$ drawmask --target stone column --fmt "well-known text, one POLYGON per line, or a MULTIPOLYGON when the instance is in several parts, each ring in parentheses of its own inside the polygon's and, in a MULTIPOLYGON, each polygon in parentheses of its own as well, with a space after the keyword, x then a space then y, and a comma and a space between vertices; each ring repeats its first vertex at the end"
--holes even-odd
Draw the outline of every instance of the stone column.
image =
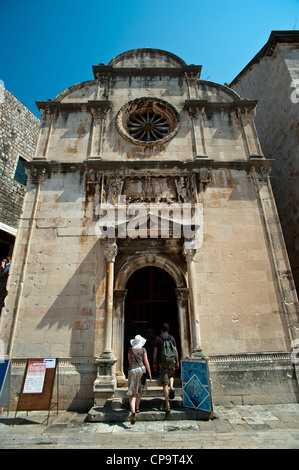
POLYGON ((114 294, 115 316, 113 328, 113 349, 115 352, 117 358, 116 367, 116 377, 118 386, 122 386, 126 380, 123 369, 123 365, 124 331, 124 321, 125 301, 127 293, 126 289, 117 290, 119 289, 114 289, 114 294))
POLYGON ((52 129, 54 121, 57 117, 57 110, 50 109, 50 106, 40 110, 42 118, 41 126, 39 134, 38 141, 35 152, 34 159, 46 160, 49 143, 52 129))
POLYGON ((92 133, 91 138, 90 157, 89 155, 88 159, 95 160, 102 158, 102 148, 103 134, 104 124, 107 112, 110 109, 111 105, 109 100, 102 100, 98 101, 90 102, 91 106, 91 112, 93 119, 91 130, 92 133))
POLYGON ((187 264, 189 287, 190 314, 190 321, 192 341, 192 356, 203 356, 201 344, 200 327, 199 317, 195 295, 194 280, 195 282, 195 274, 194 257, 196 253, 196 249, 192 247, 191 243, 185 242, 184 245, 184 250, 183 252, 185 256, 187 264))
POLYGON ((104 406, 107 399, 113 395, 116 387, 115 372, 115 364, 117 360, 112 351, 112 335, 113 313, 113 295, 114 273, 114 264, 117 253, 117 246, 115 242, 105 244, 104 254, 106 261, 106 296, 104 342, 104 350, 98 359, 95 360, 98 367, 97 376, 94 385, 95 405, 104 406))
POLYGON ((205 107, 198 108, 198 113, 199 133, 199 137, 197 140, 198 144, 197 145, 196 159, 204 158, 208 158, 206 141, 204 129, 204 117, 205 109, 205 107))
POLYGON ((101 110, 92 109, 93 120, 92 131, 91 155, 91 159, 101 158, 101 142, 103 122, 105 115, 105 111, 101 110))
POLYGON ((106 243, 104 253, 106 261, 106 304, 105 313, 106 317, 105 322, 105 332, 104 353, 112 353, 112 331, 113 309, 113 299, 114 277, 114 266, 115 260, 117 253, 117 246, 115 242, 113 243, 106 243))
MULTIPOLYGON (((192 106, 188 109, 191 122, 191 133, 192 143, 193 159, 195 159, 204 155, 205 155, 203 148, 203 136, 201 126, 198 130, 197 121, 197 116, 198 110, 192 106)), ((199 70, 195 71, 191 71, 185 72, 185 78, 187 85, 188 100, 198 99, 198 89, 197 85, 200 75, 199 70)))
POLYGON ((190 357, 191 351, 190 343, 191 341, 190 329, 189 314, 188 304, 189 296, 189 288, 176 288, 175 293, 177 298, 178 306, 178 314, 180 331, 181 341, 181 350, 182 358, 190 357))
POLYGON ((248 158, 264 158, 255 127, 254 122, 254 108, 249 108, 243 107, 245 108, 237 108, 237 115, 241 123, 243 131, 244 140, 246 148, 248 154, 248 158))

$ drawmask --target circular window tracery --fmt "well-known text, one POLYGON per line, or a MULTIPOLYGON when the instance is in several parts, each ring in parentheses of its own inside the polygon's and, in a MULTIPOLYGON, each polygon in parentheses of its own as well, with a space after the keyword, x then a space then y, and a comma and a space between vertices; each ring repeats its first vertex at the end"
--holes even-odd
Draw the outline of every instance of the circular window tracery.
POLYGON ((136 144, 153 145, 156 143, 164 143, 171 139, 177 132, 180 126, 177 112, 172 106, 162 100, 150 98, 141 98, 128 103, 122 107, 117 116, 117 128, 120 134, 128 140, 136 144))
POLYGON ((133 115, 129 120, 127 125, 129 133, 132 137, 138 140, 145 142, 153 142, 164 137, 168 134, 170 126, 166 118, 162 116, 151 111, 144 111, 144 112, 133 115))

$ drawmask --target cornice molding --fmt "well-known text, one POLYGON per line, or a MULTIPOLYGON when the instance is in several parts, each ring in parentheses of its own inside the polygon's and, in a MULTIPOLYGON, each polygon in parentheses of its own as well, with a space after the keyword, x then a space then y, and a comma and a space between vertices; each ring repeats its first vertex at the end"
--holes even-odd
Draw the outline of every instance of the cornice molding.
POLYGON ((255 108, 258 102, 257 100, 235 100, 227 102, 213 102, 205 100, 194 99, 190 99, 185 101, 185 108, 198 108, 202 109, 202 108, 215 110, 219 109, 228 110, 244 109, 251 110, 255 108))
POLYGON ((111 108, 111 100, 92 100, 81 102, 64 102, 48 100, 49 101, 37 101, 36 104, 39 110, 48 110, 52 112, 57 111, 65 112, 66 111, 82 111, 82 108, 88 111, 95 109, 102 110, 107 110, 111 108))
POLYGON ((144 76, 168 76, 175 77, 184 75, 185 73, 190 74, 190 73, 198 75, 200 77, 202 66, 194 65, 187 65, 180 67, 131 67, 114 67, 110 65, 97 65, 92 67, 95 79, 99 79, 103 76, 144 76))
POLYGON ((273 159, 266 159, 260 156, 252 157, 248 160, 232 161, 218 161, 207 158, 198 158, 194 160, 178 161, 160 161, 156 160, 128 161, 116 161, 99 159, 95 160, 90 159, 79 162, 68 162, 48 161, 44 159, 38 159, 36 158, 29 162, 23 162, 24 166, 29 170, 34 169, 44 169, 46 173, 52 171, 55 172, 72 172, 88 170, 107 171, 120 171, 134 173, 150 172, 152 171, 163 172, 167 171, 170 175, 176 172, 185 172, 196 171, 202 168, 208 168, 209 170, 225 168, 248 171, 253 168, 263 168, 270 169, 274 161, 273 159))

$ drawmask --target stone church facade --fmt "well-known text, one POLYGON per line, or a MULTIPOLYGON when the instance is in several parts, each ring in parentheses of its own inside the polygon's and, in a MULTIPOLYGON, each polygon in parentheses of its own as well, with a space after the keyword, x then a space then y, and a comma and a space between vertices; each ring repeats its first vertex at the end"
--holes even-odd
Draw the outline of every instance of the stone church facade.
POLYGON ((159 331, 161 322, 168 321, 172 335, 176 337, 181 358, 208 356, 214 404, 237 404, 291 402, 298 400, 298 368, 292 357, 291 344, 298 334, 298 302, 269 180, 272 161, 263 157, 254 123, 256 101, 243 99, 229 87, 200 79, 201 66, 189 65, 170 52, 152 49, 138 49, 120 54, 107 64, 93 66, 94 79, 67 88, 53 100, 37 103, 43 117, 35 157, 26 165, 28 181, 23 213, 20 222, 9 283, 9 294, 1 321, 1 335, 5 344, 5 353, 12 358, 12 402, 16 402, 26 359, 32 357, 59 358, 60 408, 88 410, 93 404, 102 405, 121 387, 125 386, 129 340, 137 333, 144 335, 149 327, 159 331))

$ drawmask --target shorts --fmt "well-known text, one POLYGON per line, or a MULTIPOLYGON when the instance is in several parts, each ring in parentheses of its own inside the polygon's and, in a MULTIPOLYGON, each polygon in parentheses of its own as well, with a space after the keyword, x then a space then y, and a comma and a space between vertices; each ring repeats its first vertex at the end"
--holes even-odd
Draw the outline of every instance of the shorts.
POLYGON ((171 364, 161 364, 160 362, 159 366, 159 370, 160 374, 159 375, 162 385, 163 386, 168 385, 169 379, 175 376, 175 363, 171 364))

